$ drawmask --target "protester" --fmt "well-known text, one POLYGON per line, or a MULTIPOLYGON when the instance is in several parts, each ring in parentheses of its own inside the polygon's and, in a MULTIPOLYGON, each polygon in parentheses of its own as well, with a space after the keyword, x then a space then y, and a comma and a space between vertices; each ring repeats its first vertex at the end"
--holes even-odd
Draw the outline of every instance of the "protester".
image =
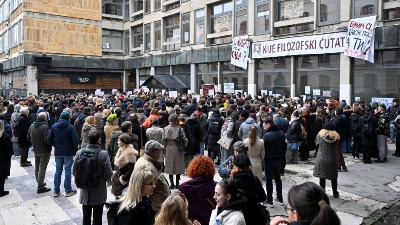
POLYGON ((218 166, 218 172, 221 178, 229 178, 231 174, 231 169, 232 171, 234 164, 235 157, 241 154, 247 155, 248 148, 246 146, 242 141, 238 141, 233 144, 234 152, 234 154, 218 166))
MULTIPOLYGON (((88 144, 89 143, 89 139, 88 134, 93 131, 96 130, 97 130, 96 125, 96 119, 92 116, 87 116, 85 120, 85 122, 82 127, 81 134, 81 138, 82 142, 81 144, 81 148, 85 148, 88 144)), ((79 133, 78 134, 79 136, 79 133)))
POLYGON ((20 148, 21 155, 20 162, 20 166, 23 167, 32 166, 31 162, 27 160, 28 158, 29 146, 30 148, 31 144, 28 139, 28 131, 31 124, 31 122, 29 118, 28 117, 29 113, 29 109, 26 107, 22 107, 20 111, 22 113, 21 114, 17 120, 16 131, 18 131, 18 144, 20 148))
POLYGON ((4 189, 6 177, 10 176, 11 162, 11 158, 13 154, 13 150, 11 138, 8 134, 4 132, 4 123, 1 119, 0 122, 0 146, 2 146, 0 149, 0 197, 2 197, 9 194, 9 191, 5 191, 4 189))
POLYGON ((253 175, 254 174, 260 181, 264 180, 262 178, 262 163, 265 157, 264 140, 259 138, 256 126, 252 125, 249 128, 248 137, 243 141, 248 148, 248 150, 247 154, 249 157, 251 162, 253 175))

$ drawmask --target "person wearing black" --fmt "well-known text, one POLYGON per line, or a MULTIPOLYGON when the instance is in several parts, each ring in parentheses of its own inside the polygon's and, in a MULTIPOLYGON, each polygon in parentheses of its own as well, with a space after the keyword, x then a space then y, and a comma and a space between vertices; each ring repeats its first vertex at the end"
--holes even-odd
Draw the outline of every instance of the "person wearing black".
POLYGON ((28 131, 31 124, 31 122, 29 118, 28 117, 29 113, 29 109, 27 107, 23 107, 20 111, 21 114, 18 119, 18 127, 15 129, 19 129, 18 142, 20 149, 21 154, 20 163, 21 167, 23 167, 32 166, 31 162, 27 161, 29 148, 31 144, 28 139, 28 131))
POLYGON ((206 140, 208 140, 208 156, 212 158, 216 163, 218 166, 220 163, 220 158, 219 154, 220 150, 220 146, 217 142, 221 137, 221 131, 224 121, 224 120, 220 114, 219 110, 215 108, 213 111, 208 123, 207 136, 206 140))
POLYGON ((0 147, 1 145, 0 152, 0 197, 2 197, 9 194, 9 191, 5 191, 4 188, 5 180, 10 174, 11 162, 11 158, 14 152, 13 153, 13 148, 11 139, 9 135, 5 132, 4 131, 4 121, 0 119, 0 147))
MULTIPOLYGON (((378 122, 376 117, 372 113, 372 109, 370 105, 365 106, 365 113, 364 115, 360 117, 360 124, 362 125, 364 120, 369 122, 372 126, 372 131, 374 132, 370 135, 369 135, 362 133, 362 140, 363 158, 363 162, 367 164, 368 164, 372 163, 371 158, 372 148, 376 147, 377 143, 377 137, 376 130, 378 127, 378 122)), ((363 129, 362 126, 361 129, 363 129)))

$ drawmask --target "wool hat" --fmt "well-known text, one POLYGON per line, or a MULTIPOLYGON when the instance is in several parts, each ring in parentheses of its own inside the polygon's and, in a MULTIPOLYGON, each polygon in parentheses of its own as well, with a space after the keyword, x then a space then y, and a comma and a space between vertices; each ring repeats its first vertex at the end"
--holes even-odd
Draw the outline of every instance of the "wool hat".
POLYGON ((242 111, 240 115, 244 118, 246 118, 246 120, 249 116, 249 112, 245 110, 243 111, 242 111))
POLYGON ((117 114, 111 114, 107 117, 107 121, 113 121, 117 119, 117 114))
POLYGON ((251 164, 251 162, 248 156, 246 155, 240 154, 235 157, 234 164, 235 165, 240 168, 242 169, 245 168, 249 167, 251 164))
POLYGON ((145 145, 145 151, 159 150, 164 149, 164 146, 160 143, 157 141, 153 140, 149 140, 145 145))
POLYGON ((61 119, 69 120, 70 118, 70 113, 66 111, 63 111, 60 116, 61 119))

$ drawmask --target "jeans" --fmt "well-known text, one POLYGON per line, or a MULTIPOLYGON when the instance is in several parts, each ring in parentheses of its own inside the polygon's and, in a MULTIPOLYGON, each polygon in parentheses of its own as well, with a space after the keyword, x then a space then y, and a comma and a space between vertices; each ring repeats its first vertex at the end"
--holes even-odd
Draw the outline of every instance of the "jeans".
POLYGON ((102 205, 82 205, 83 217, 82 225, 91 225, 92 212, 93 210, 93 225, 102 225, 102 220, 103 208, 104 204, 100 204, 102 205))
POLYGON ((198 154, 203 155, 204 155, 204 142, 202 141, 200 141, 200 153, 198 154))
POLYGON ((298 164, 299 158, 299 149, 293 149, 291 146, 292 143, 288 143, 287 145, 286 154, 286 164, 298 164))
POLYGON ((64 166, 65 175, 64 182, 64 188, 66 192, 70 192, 72 190, 71 183, 71 170, 73 162, 73 156, 55 156, 56 168, 56 170, 54 178, 54 192, 60 192, 61 177, 64 166))
POLYGON ((382 161, 385 158, 387 158, 388 152, 387 136, 379 134, 377 136, 377 146, 379 150, 379 157, 382 161))
POLYGON ((396 136, 396 132, 394 124, 394 121, 390 121, 390 127, 389 125, 390 133, 390 141, 395 142, 396 136))
POLYGON ((344 139, 342 143, 341 144, 342 152, 345 153, 350 153, 352 152, 351 145, 351 138, 347 139, 344 139))
POLYGON ((35 177, 38 184, 38 189, 45 187, 44 182, 45 176, 51 153, 42 153, 40 154, 35 154, 35 177))
POLYGON ((279 159, 277 160, 269 161, 264 159, 264 163, 266 178, 267 200, 267 202, 272 202, 273 198, 272 196, 273 192, 273 185, 272 181, 274 178, 276 186, 276 191, 278 200, 282 201, 283 200, 282 193, 282 181, 280 175, 281 160, 279 159))

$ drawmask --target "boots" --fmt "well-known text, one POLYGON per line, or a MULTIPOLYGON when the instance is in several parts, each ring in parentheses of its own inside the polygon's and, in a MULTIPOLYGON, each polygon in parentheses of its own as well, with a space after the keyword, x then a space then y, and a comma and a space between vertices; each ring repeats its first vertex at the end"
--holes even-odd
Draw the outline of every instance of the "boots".
POLYGON ((170 180, 170 184, 169 188, 172 190, 173 189, 175 189, 175 187, 173 179, 173 175, 170 175, 169 180, 170 180))
POLYGON ((176 179, 176 187, 175 185, 176 189, 179 189, 179 179, 176 179))

